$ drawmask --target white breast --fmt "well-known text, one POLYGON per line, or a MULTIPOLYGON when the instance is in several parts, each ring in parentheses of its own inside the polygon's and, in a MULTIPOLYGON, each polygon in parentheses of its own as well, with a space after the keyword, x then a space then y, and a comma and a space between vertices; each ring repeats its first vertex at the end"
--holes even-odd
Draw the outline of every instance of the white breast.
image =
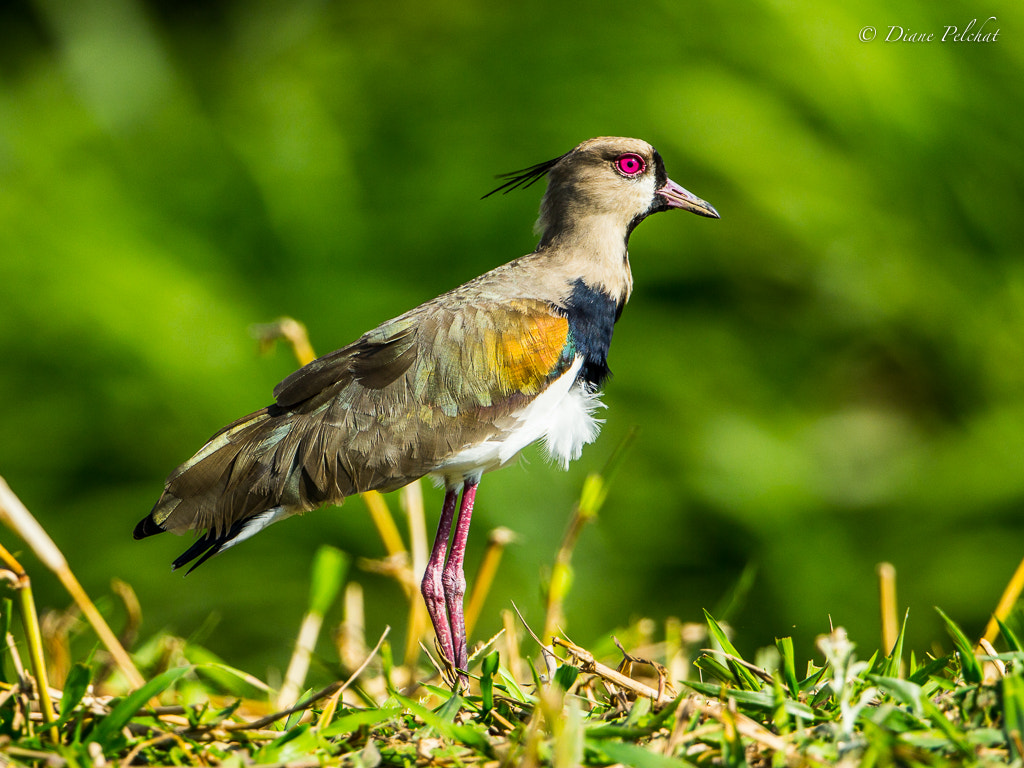
POLYGON ((598 435, 602 421, 594 416, 596 410, 603 407, 599 392, 590 390, 585 382, 576 380, 584 359, 578 356, 570 369, 552 383, 525 408, 518 415, 519 426, 501 439, 493 439, 465 449, 452 457, 436 469, 430 476, 450 487, 457 486, 467 479, 478 481, 483 473, 507 465, 524 447, 542 439, 548 456, 566 469, 572 460, 580 458, 583 446, 594 441, 598 435))

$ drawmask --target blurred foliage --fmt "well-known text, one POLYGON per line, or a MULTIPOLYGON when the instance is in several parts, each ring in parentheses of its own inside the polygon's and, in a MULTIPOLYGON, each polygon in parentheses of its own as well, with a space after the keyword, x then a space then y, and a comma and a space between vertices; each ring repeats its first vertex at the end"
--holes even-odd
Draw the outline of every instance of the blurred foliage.
MULTIPOLYGON (((596 524, 580 540, 566 629, 580 642, 641 615, 693 619, 728 600, 749 563, 758 566, 750 591, 727 618, 752 647, 790 633, 803 648, 834 619, 864 638, 877 629, 873 566, 886 559, 899 569, 899 601, 913 613, 908 646, 938 635, 937 603, 976 636, 1024 550, 1024 158, 1020 129, 1024 100, 1024 13, 1017 3, 864 3, 852 6, 757 0, 737 6, 672 2, 517 3, 156 2, 40 0, 0 4, 0 471, 61 546, 88 590, 101 595, 115 576, 137 587, 149 628, 196 634, 231 663, 283 666, 303 610, 308 559, 325 540, 359 557, 382 551, 359 500, 280 525, 182 579, 166 567, 187 542, 170 536, 135 544, 130 530, 156 500, 164 477, 220 426, 269 402, 272 386, 294 367, 288 353, 259 358, 248 327, 287 313, 305 322, 320 353, 346 344, 371 326, 532 248, 538 190, 480 201, 496 174, 547 159, 596 134, 639 135, 659 147, 672 177, 719 208, 721 222, 677 214, 654 217, 631 238, 635 295, 616 331, 605 434, 567 474, 547 466, 536 454, 483 482, 468 563, 471 573, 491 527, 507 524, 522 536, 508 552, 477 635, 498 629, 497 610, 514 598, 529 620, 542 617, 538 573, 551 560, 586 473, 601 466, 634 424, 640 428, 596 524), (929 32, 991 15, 1003 32, 996 43, 885 43, 888 24, 929 32), (857 38, 868 23, 880 31, 871 44, 857 38)), ((366 575, 368 635, 404 620, 399 589, 383 578, 366 575)), ((35 577, 40 602, 65 605, 67 597, 42 575, 35 577)))

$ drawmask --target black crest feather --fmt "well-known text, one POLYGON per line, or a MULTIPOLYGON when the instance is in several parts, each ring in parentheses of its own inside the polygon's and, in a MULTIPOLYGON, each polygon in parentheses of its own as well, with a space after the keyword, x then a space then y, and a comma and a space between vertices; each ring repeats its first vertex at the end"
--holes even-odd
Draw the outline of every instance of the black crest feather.
POLYGON ((497 178, 506 180, 503 184, 490 192, 482 196, 481 200, 499 192, 507 193, 518 188, 527 188, 542 178, 559 162, 567 155, 563 155, 554 159, 533 165, 524 169, 498 175, 497 178))

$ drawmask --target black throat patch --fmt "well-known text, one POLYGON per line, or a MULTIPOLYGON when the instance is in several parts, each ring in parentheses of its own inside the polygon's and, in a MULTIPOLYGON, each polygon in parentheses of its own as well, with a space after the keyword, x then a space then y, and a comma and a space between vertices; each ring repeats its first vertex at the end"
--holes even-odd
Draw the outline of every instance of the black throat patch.
POLYGON ((617 300, 602 291, 589 286, 581 279, 577 279, 564 309, 569 325, 570 344, 573 352, 584 359, 580 377, 597 388, 610 374, 607 359, 615 323, 622 310, 617 300))

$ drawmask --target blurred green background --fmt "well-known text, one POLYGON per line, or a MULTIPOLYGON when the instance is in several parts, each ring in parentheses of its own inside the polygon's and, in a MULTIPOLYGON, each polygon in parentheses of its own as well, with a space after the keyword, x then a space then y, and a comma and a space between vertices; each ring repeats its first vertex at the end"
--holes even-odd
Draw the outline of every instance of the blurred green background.
MULTIPOLYGON (((167 627, 187 636, 217 616, 204 642, 232 664, 284 667, 306 600, 311 555, 323 541, 365 558, 384 554, 360 500, 278 525, 183 579, 168 564, 189 542, 171 535, 134 543, 130 531, 159 495, 164 477, 220 426, 269 402, 272 386, 296 366, 285 348, 261 357, 248 328, 286 314, 304 320, 320 353, 342 346, 379 322, 533 248, 539 188, 480 201, 497 174, 548 159, 597 134, 642 136, 661 150, 671 177, 719 208, 720 222, 678 213, 651 218, 631 238, 636 292, 615 332, 604 434, 566 474, 536 453, 482 483, 467 566, 472 574, 494 525, 518 531, 476 635, 488 637, 512 599, 539 626, 541 570, 551 560, 585 475, 601 467, 633 425, 640 429, 598 522, 581 536, 566 629, 583 644, 640 616, 694 620, 727 602, 748 563, 758 568, 751 590, 729 613, 744 650, 792 634, 805 655, 832 619, 870 651, 879 643, 874 565, 888 559, 898 568, 900 606, 910 608, 909 646, 921 651, 943 634, 930 606, 938 605, 977 635, 1024 551, 1024 11, 1019 2, 817 4, 763 0, 738 4, 485 2, 166 2, 41 0, 0 5, 0 472, 51 533, 92 595, 108 595, 112 576, 131 582, 143 603, 146 635, 167 627), (890 24, 934 34, 992 16, 997 42, 884 42, 890 24), (866 24, 878 27, 874 42, 858 39, 866 24)), ((402 637, 405 603, 393 582, 356 571, 368 594, 367 634, 374 640, 389 622, 402 637)), ((63 607, 70 600, 28 555, 42 604, 63 607)), ((426 489, 432 531, 442 494, 426 489)))

